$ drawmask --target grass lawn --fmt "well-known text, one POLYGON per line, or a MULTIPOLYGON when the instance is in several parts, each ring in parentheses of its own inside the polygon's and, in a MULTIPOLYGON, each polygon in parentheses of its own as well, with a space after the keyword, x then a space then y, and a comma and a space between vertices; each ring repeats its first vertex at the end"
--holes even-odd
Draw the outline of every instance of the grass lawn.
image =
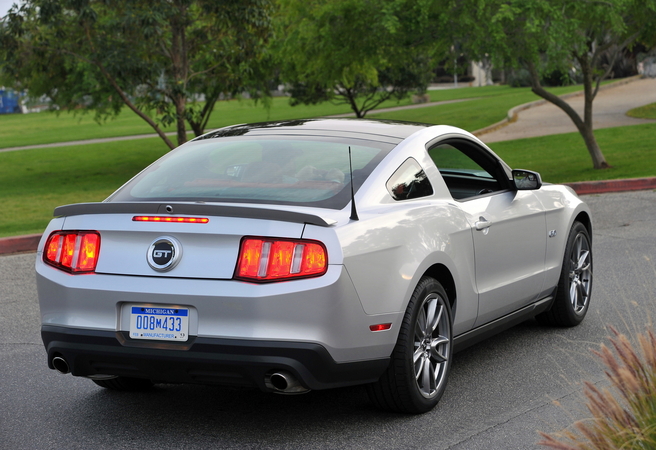
POLYGON ((631 117, 638 118, 652 119, 656 119, 656 103, 652 103, 638 108, 635 108, 627 112, 627 115, 631 117))
MULTIPOLYGON (((138 140, 0 153, 0 202, 3 206, 3 218, 0 222, 0 237, 42 232, 52 216, 53 209, 57 206, 71 203, 101 201, 151 162, 167 152, 167 147, 157 138, 138 140)), ((536 170, 541 173, 544 181, 557 183, 579 181, 655 176, 656 145, 652 142, 656 132, 656 123, 598 130, 595 135, 612 169, 600 171, 592 169, 591 160, 579 134, 573 133, 494 143, 491 148, 513 167, 536 170)))
MULTIPOLYGON (((89 139, 155 133, 145 122, 126 108, 117 118, 108 120, 100 125, 95 122, 92 114, 73 113, 63 112, 59 114, 48 112, 29 114, 0 115, 0 148, 82 140, 89 139)), ((485 86, 485 87, 449 89, 429 91, 432 102, 460 99, 473 99, 466 102, 383 114, 371 114, 367 117, 383 118, 455 125, 473 131, 501 120, 505 117, 507 110, 517 105, 539 99, 529 88, 511 88, 507 86, 485 86)), ((348 113, 352 110, 346 105, 323 104, 290 106, 288 97, 277 97, 272 99, 269 107, 265 108, 260 101, 256 104, 250 100, 235 100, 218 102, 209 122, 208 130, 234 124, 305 118, 348 113)), ((579 90, 581 86, 569 86, 551 89, 556 95, 579 90)), ((399 102, 387 101, 380 108, 408 105, 412 102, 408 99, 399 102)), ((172 126, 165 131, 174 131, 172 126)))
POLYGON ((52 216, 53 209, 57 206, 72 203, 101 201, 151 162, 166 153, 168 149, 159 138, 144 139, 111 143, 41 149, 0 153, 0 202, 3 208, 3 216, 0 222, 0 237, 42 232, 52 216))
POLYGON ((522 168, 538 171, 545 182, 559 183, 583 181, 649 177, 656 176, 656 143, 653 138, 656 134, 656 123, 596 130, 595 135, 605 158, 612 168, 604 170, 596 170, 592 168, 592 162, 582 138, 579 133, 571 133, 492 143, 490 147, 513 168, 522 168))

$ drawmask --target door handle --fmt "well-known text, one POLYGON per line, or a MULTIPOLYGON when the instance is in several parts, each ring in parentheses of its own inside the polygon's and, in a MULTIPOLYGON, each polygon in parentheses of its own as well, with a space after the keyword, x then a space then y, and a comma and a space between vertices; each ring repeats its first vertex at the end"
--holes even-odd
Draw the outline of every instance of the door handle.
POLYGON ((491 226, 491 222, 487 220, 482 216, 480 216, 478 221, 475 222, 475 227, 477 231, 481 231, 486 230, 491 226))

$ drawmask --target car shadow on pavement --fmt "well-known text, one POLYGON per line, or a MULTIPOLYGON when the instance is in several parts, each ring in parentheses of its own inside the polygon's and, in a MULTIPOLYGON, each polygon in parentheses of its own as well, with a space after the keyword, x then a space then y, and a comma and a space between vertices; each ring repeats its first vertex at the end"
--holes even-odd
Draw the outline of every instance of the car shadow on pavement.
MULTIPOLYGON (((555 372, 553 363, 560 355, 549 355, 542 351, 556 339, 563 339, 563 351, 573 351, 567 340, 585 332, 586 323, 574 329, 557 329, 539 326, 536 321, 528 321, 461 352, 455 356, 448 388, 442 400, 434 410, 423 415, 412 416, 379 411, 369 400, 364 387, 359 386, 293 395, 266 394, 256 389, 216 387, 212 386, 161 384, 146 392, 115 392, 91 385, 88 392, 65 404, 58 421, 63 428, 75 430, 76 438, 90 438, 88 443, 95 448, 111 448, 120 439, 120 448, 160 447, 165 448, 352 448, 353 439, 367 442, 369 447, 399 448, 390 445, 390 439, 412 439, 412 434, 424 429, 428 420, 432 433, 441 434, 440 445, 461 442, 468 435, 494 425, 485 423, 497 414, 501 424, 520 410, 529 410, 551 402, 546 394, 558 386, 560 376, 555 372)), ((533 428, 527 432, 531 439, 538 437, 533 428)), ((587 352, 586 347, 581 346, 579 353, 587 352)))

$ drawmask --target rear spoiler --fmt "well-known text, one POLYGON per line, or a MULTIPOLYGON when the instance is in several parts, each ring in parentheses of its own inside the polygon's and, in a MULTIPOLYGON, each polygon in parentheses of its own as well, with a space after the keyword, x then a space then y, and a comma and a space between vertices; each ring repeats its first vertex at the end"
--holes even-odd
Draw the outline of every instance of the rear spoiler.
POLYGON ((337 220, 327 219, 311 214, 282 210, 252 207, 229 206, 199 203, 165 203, 143 202, 102 202, 100 203, 85 203, 66 205, 55 208, 53 215, 57 217, 96 214, 136 214, 181 215, 200 215, 260 219, 315 225, 325 227, 335 224, 337 220))

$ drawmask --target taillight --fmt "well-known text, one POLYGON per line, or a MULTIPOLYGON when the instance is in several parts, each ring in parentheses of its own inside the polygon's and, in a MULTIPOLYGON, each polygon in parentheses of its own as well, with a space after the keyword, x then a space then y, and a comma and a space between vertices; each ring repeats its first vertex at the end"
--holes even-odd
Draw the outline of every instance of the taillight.
POLYGON ((327 252, 323 244, 317 241, 305 240, 275 239, 248 237, 242 239, 237 266, 235 273, 235 278, 247 281, 263 282, 282 281, 290 279, 319 276, 325 274, 327 270, 327 252))
POLYGON ((98 232, 92 231, 56 231, 50 235, 46 242, 44 254, 44 262, 65 271, 73 273, 87 273, 95 271, 98 259, 100 247, 100 236, 98 232))

